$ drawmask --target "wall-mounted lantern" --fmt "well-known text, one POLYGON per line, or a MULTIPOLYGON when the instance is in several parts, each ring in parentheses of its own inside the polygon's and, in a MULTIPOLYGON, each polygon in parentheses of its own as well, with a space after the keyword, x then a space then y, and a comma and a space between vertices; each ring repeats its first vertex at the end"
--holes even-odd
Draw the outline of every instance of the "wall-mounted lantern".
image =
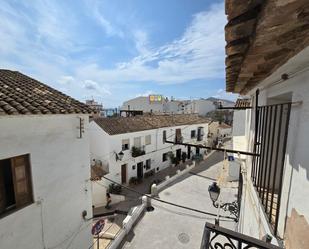
POLYGON ((116 161, 120 160, 121 161, 122 160, 124 155, 123 151, 121 151, 117 154, 118 153, 114 152, 115 153, 116 161))

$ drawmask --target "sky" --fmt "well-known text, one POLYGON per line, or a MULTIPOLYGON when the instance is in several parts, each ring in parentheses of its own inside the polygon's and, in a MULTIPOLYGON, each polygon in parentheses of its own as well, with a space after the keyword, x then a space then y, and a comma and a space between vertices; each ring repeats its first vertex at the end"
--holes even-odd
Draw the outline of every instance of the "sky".
POLYGON ((139 96, 146 96, 150 94, 159 94, 180 99, 216 97, 234 100, 237 96, 225 92, 225 51, 224 28, 227 21, 224 12, 224 2, 219 0, 76 0, 30 1, 0 0, 0 67, 19 71, 45 83, 81 101, 93 98, 107 107, 116 107, 121 105, 123 101, 139 96))

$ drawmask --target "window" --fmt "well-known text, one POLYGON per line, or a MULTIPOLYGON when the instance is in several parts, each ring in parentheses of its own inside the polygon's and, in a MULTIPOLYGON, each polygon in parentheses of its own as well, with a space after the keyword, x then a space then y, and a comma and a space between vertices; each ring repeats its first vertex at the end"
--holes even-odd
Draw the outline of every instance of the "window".
POLYGON ((30 168, 29 159, 29 155, 25 155, 2 160, 0 160, 0 215, 4 214, 32 203, 33 201, 32 188, 30 168))
POLYGON ((168 160, 168 153, 163 153, 162 156, 162 161, 164 162, 168 160))
POLYGON ((147 159, 149 160, 146 160, 146 170, 149 170, 151 167, 151 159, 147 159))
POLYGON ((129 146, 130 148, 129 143, 129 139, 123 139, 122 142, 122 149, 123 151, 128 150, 129 150, 129 146))
POLYGON ((204 132, 204 128, 202 127, 198 127, 197 136, 197 141, 202 141, 203 139, 204 132))
POLYGON ((196 155, 200 155, 200 148, 198 147, 196 147, 196 155))
POLYGON ((163 133, 163 143, 165 143, 166 139, 166 130, 164 130, 163 133))
POLYGON ((176 129, 175 142, 177 143, 181 143, 182 141, 181 129, 179 128, 180 129, 176 129))
POLYGON ((145 138, 145 145, 150 145, 151 143, 151 135, 146 135, 145 138))
POLYGON ((196 130, 191 130, 191 138, 196 138, 196 130))
POLYGON ((134 147, 139 148, 141 148, 141 137, 135 137, 134 140, 134 147))

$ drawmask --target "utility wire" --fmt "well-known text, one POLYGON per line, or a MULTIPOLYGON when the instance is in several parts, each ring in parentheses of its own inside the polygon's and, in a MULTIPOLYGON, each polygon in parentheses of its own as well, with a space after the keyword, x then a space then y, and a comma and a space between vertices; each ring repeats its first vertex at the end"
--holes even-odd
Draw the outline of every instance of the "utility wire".
MULTIPOLYGON (((143 193, 128 187, 118 183, 104 176, 101 178, 103 178, 115 184, 120 186, 141 196, 147 196, 147 197, 156 201, 170 205, 177 207, 195 212, 204 214, 217 217, 217 214, 212 213, 200 210, 185 206, 162 200, 163 199, 159 199, 148 194, 143 193)), ((222 216, 220 215, 219 217, 230 219, 232 219, 234 220, 235 218, 228 216, 222 216)))

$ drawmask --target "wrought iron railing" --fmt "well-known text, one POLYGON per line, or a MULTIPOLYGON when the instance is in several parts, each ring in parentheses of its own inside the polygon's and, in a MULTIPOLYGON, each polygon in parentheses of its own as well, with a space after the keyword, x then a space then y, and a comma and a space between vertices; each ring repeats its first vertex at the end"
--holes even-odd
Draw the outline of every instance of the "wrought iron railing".
POLYGON ((262 204, 268 220, 272 227, 275 235, 277 235, 279 216, 280 204, 283 180, 285 156, 291 107, 291 103, 280 104, 263 106, 259 106, 256 111, 256 126, 254 146, 254 152, 259 154, 260 156, 254 158, 252 168, 251 177, 262 204))
POLYGON ((252 237, 230 230, 219 226, 214 224, 206 223, 204 228, 204 232, 200 249, 245 249, 249 248, 268 249, 280 249, 280 247, 274 245, 252 237))

